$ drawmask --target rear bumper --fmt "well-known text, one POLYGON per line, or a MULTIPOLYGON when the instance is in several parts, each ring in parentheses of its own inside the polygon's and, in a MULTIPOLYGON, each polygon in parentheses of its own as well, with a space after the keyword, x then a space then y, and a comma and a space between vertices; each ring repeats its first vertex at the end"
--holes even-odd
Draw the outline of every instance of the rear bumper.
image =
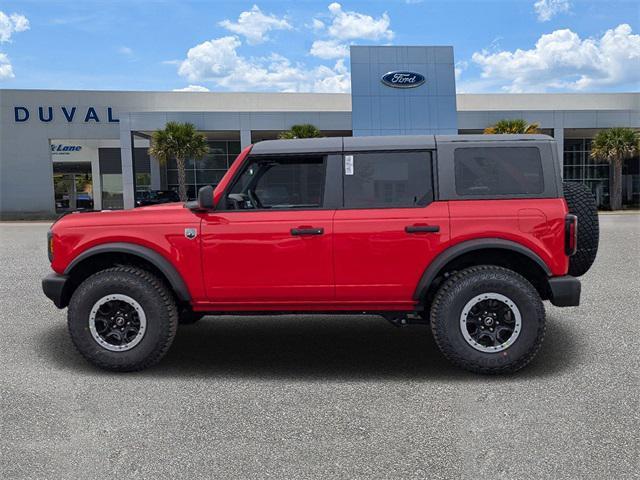
POLYGON ((53 274, 48 274, 42 281, 42 288, 45 295, 59 308, 65 308, 68 304, 69 299, 68 293, 69 277, 65 275, 53 274))
POLYGON ((580 302, 581 284, 577 278, 567 275, 567 276, 555 277, 549 278, 549 284, 551 292, 551 297, 550 299, 552 304, 559 307, 578 306, 580 302))

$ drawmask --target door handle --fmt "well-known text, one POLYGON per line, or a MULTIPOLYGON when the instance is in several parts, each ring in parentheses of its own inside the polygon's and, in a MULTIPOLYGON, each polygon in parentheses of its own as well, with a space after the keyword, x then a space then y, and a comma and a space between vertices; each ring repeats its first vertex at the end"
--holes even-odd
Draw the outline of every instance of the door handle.
POLYGON ((440 227, 437 225, 410 225, 405 227, 405 233, 436 233, 440 231, 440 227))
POLYGON ((291 235, 296 236, 320 235, 324 234, 324 228, 292 228, 290 231, 291 235))

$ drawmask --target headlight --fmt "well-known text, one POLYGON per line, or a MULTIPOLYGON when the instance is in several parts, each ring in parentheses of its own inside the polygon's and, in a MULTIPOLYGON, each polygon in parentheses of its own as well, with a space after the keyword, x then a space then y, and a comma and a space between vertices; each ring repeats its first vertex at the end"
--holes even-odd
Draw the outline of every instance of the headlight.
POLYGON ((53 260, 54 255, 53 246, 53 233, 50 231, 48 231, 47 236, 47 249, 49 261, 52 262, 53 260))

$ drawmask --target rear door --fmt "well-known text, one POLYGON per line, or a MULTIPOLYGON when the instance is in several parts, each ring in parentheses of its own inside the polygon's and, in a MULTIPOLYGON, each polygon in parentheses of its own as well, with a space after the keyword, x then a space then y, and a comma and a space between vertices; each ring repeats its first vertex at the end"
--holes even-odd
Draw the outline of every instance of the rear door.
POLYGON ((204 276, 209 301, 221 304, 242 304, 243 308, 273 304, 293 305, 304 302, 325 302, 334 299, 332 255, 332 221, 335 208, 327 208, 328 199, 324 189, 328 155, 316 154, 251 156, 216 210, 203 216, 202 233, 204 276))
POLYGON ((375 304, 380 307, 405 306, 413 304, 412 296, 422 274, 441 246, 449 237, 449 220, 447 203, 434 201, 433 151, 415 151, 345 152, 343 162, 343 208, 337 211, 334 218, 334 246, 336 297, 338 301, 375 304))

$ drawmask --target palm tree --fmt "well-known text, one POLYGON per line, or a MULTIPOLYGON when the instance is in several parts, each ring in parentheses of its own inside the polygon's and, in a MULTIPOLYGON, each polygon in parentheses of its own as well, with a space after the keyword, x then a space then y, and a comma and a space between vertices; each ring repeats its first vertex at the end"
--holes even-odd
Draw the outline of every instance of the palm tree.
POLYGON ((283 139, 315 138, 323 136, 322 135, 319 129, 313 125, 309 124, 298 124, 290 127, 290 129, 279 134, 278 138, 283 139))
POLYGON ((622 168, 624 160, 637 156, 640 152, 640 134, 629 128, 618 127, 600 131, 591 142, 591 151, 590 155, 592 159, 604 161, 611 165, 613 172, 611 179, 610 206, 612 210, 620 209, 622 205, 622 168))
POLYGON ((484 130, 484 134, 532 134, 539 133, 539 123, 534 123, 528 124, 524 119, 504 119, 497 122, 492 126, 489 127, 484 130))
POLYGON ((165 164, 171 159, 175 158, 177 165, 178 174, 179 194, 180 200, 184 203, 187 199, 185 163, 187 159, 199 159, 205 156, 209 150, 205 136, 197 132, 194 125, 189 123, 168 122, 164 129, 153 132, 151 140, 151 145, 148 151, 149 155, 155 157, 160 163, 165 164))

